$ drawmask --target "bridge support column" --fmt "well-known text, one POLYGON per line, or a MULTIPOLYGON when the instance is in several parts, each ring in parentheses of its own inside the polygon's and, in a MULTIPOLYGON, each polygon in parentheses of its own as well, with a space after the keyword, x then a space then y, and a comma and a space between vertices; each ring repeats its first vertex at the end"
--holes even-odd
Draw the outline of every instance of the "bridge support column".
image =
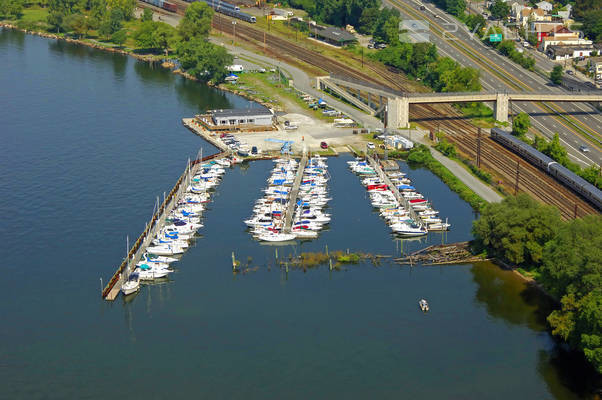
POLYGON ((496 97, 495 106, 495 112, 494 116, 495 120, 502 122, 508 122, 509 98, 508 94, 502 93, 497 93, 496 97))
POLYGON ((407 128, 409 124, 409 99, 406 97, 397 97, 393 98, 389 98, 387 105, 387 127, 394 129, 403 128, 407 128))

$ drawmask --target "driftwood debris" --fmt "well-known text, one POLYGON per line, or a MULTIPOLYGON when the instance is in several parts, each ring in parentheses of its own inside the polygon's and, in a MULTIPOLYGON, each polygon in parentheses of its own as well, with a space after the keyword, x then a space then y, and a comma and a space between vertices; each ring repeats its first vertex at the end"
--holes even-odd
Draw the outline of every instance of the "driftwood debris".
POLYGON ((483 261, 482 257, 473 255, 470 250, 470 246, 469 242, 459 242, 457 243, 438 245, 433 245, 396 259, 394 261, 401 264, 413 265, 419 263, 423 265, 433 265, 452 264, 483 261))

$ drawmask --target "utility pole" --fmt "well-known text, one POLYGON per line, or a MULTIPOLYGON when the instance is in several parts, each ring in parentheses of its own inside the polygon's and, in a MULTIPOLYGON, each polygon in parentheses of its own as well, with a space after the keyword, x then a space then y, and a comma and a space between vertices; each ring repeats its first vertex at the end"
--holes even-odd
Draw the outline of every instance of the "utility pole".
POLYGON ((364 67, 364 50, 362 46, 361 51, 361 56, 362 70, 364 67))
POLYGON ((518 191, 519 182, 520 164, 520 160, 518 160, 517 163, 516 175, 515 184, 515 193, 513 194, 517 195, 518 191))
POLYGON ((233 29, 233 43, 234 47, 236 44, 235 39, 236 41, 236 33, 235 29, 236 25, 236 21, 232 21, 233 29))
POLYGON ((481 142, 481 129, 479 126, 477 136, 477 155, 476 159, 477 167, 480 168, 481 142))

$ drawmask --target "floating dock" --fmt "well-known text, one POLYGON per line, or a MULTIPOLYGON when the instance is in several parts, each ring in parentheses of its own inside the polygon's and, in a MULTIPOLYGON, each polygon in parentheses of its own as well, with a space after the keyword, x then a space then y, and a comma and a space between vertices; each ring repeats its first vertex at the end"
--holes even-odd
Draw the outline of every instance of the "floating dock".
POLYGON ((419 217, 416 212, 413 208, 408 200, 403 196, 401 194, 397 186, 393 183, 389 177, 384 171, 380 163, 370 155, 367 155, 366 158, 370 164, 374 169, 377 173, 380 179, 388 185, 389 189, 393 194, 398 202, 406 209, 413 220, 423 228, 426 228, 422 218, 419 217))
POLYGON ((209 160, 223 156, 225 154, 220 152, 188 163, 185 170, 169 193, 165 198, 163 202, 155 212, 145 229, 130 249, 127 256, 119 266, 105 287, 102 292, 102 296, 105 300, 112 301, 117 297, 125 280, 138 262, 157 233, 163 226, 166 218, 174 208, 186 190, 191 177, 195 175, 202 163, 209 160))
POLYGON ((303 155, 298 165, 297 172, 295 178, 290 194, 285 217, 285 222, 283 230, 286 233, 290 233, 292 225, 293 218, 298 195, 301 182, 308 159, 307 155, 303 155))

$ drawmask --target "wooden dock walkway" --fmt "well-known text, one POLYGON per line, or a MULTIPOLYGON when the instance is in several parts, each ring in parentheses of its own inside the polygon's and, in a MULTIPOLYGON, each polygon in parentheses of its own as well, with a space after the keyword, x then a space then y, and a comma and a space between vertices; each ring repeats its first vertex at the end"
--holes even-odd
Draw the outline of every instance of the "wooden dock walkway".
POLYGON ((389 177, 384 171, 380 163, 370 155, 367 155, 366 157, 370 164, 375 170, 382 181, 386 183, 400 205, 407 209, 411 218, 418 224, 422 227, 424 227, 424 221, 419 217, 411 206, 408 200, 403 196, 401 194, 397 186, 393 183, 389 177))
POLYGON ((147 224, 145 229, 130 249, 127 256, 119 266, 105 287, 102 292, 102 296, 105 300, 112 301, 119 295, 122 285, 127 279, 144 253, 156 234, 164 225, 165 220, 169 214, 175 207, 190 183, 190 178, 195 174, 202 163, 209 160, 223 156, 225 154, 220 152, 188 163, 185 170, 169 193, 153 215, 151 219, 147 224))
POLYGON ((286 210, 285 221, 283 232, 290 233, 292 225, 293 218, 299 190, 305 167, 307 163, 308 159, 307 155, 303 155, 303 156, 299 162, 296 176, 290 193, 288 206, 286 210))

